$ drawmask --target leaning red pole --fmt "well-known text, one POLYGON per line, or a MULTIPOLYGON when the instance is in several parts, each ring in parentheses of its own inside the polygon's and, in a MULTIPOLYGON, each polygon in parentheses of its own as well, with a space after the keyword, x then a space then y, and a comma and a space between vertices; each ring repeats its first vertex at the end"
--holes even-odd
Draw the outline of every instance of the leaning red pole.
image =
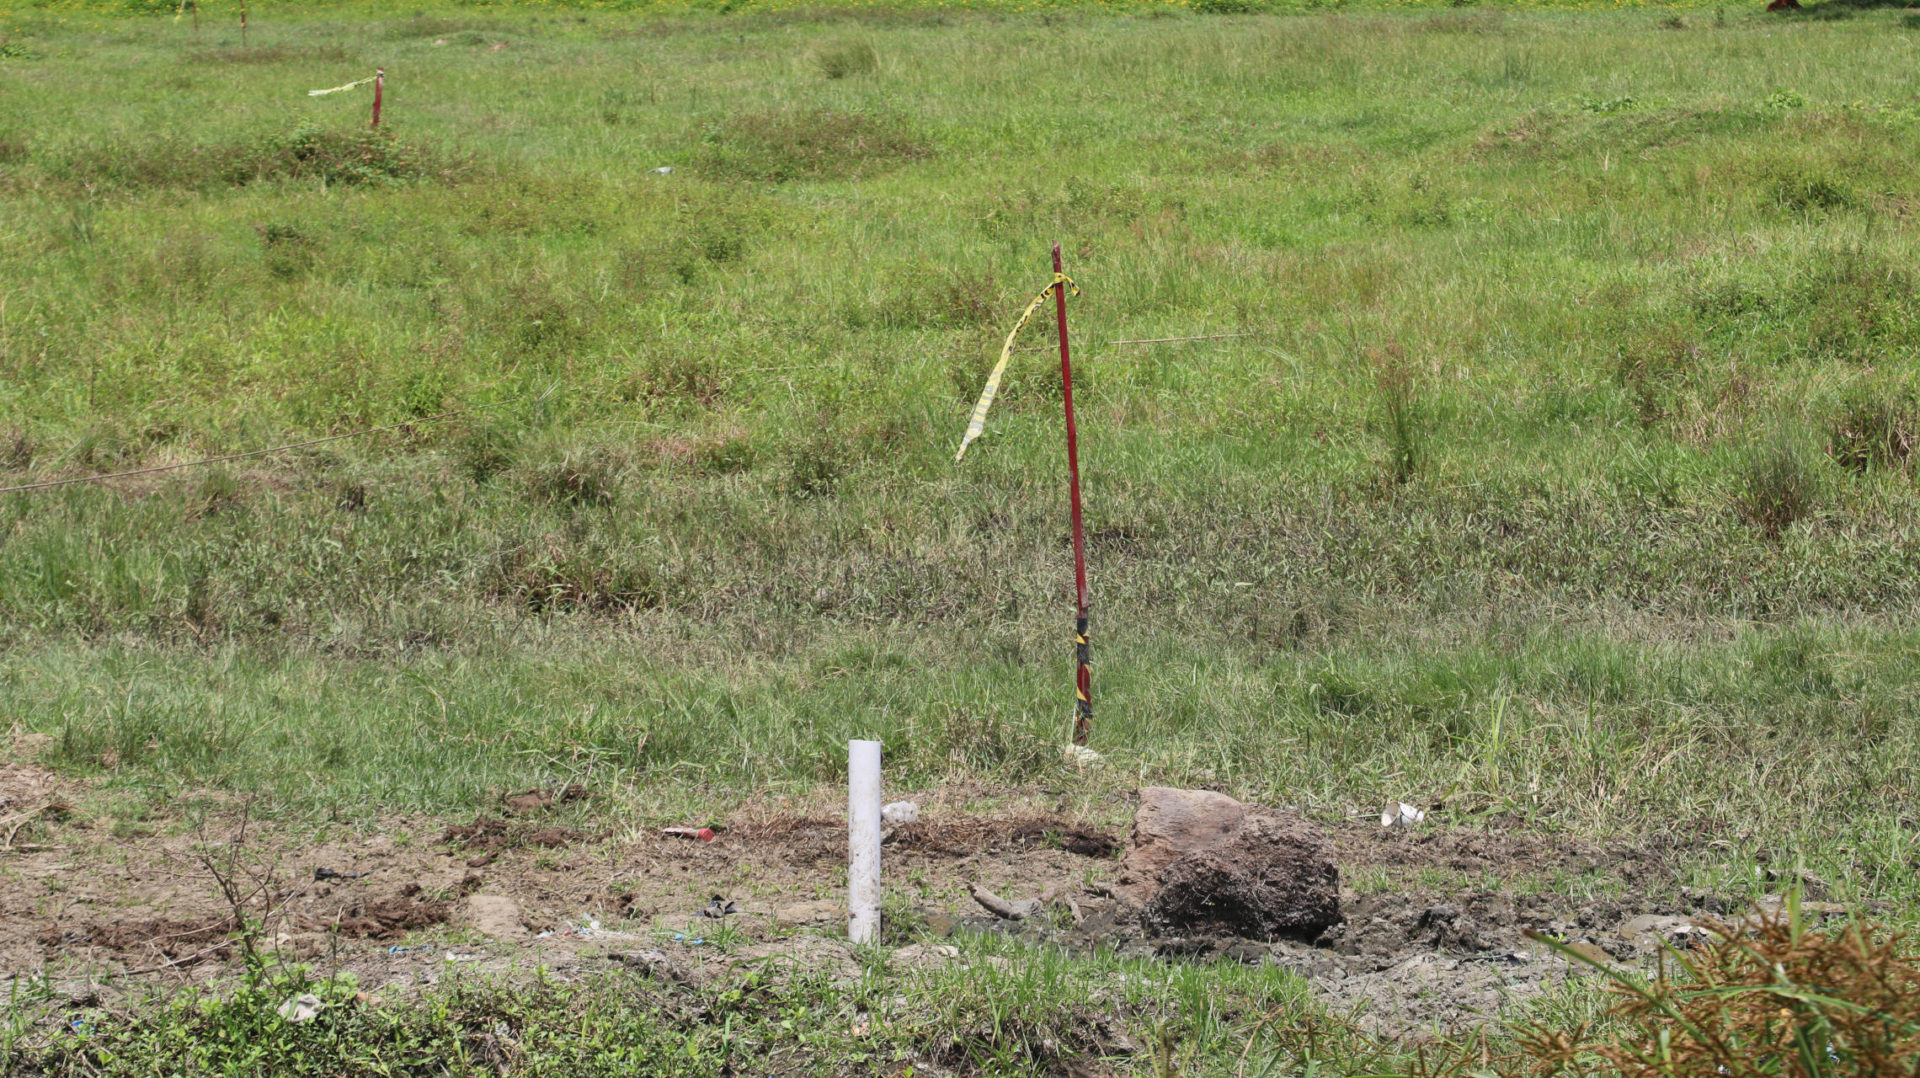
MULTIPOLYGON (((1090 645, 1088 614, 1089 603, 1077 449, 1077 435, 1073 404, 1069 340, 1066 316, 1066 291, 1064 283, 1055 285, 1069 476, 1072 538, 1075 567, 1076 597, 1076 696, 1073 744, 1086 746, 1090 734, 1092 714, 1091 704, 1090 645)), ((1063 268, 1060 245, 1055 242, 1052 251, 1055 274, 1062 274, 1063 268)))
POLYGON ((372 129, 377 129, 379 125, 381 114, 384 77, 384 68, 377 68, 374 83, 374 90, 371 123, 372 129))

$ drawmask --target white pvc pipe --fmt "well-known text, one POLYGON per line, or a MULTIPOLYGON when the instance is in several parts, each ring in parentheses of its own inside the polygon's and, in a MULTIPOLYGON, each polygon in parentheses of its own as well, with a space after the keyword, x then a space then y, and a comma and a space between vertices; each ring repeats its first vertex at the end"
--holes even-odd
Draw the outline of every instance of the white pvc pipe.
POLYGON ((877 942, 880 922, 882 817, 881 742, 855 740, 849 742, 849 940, 855 943, 877 942))

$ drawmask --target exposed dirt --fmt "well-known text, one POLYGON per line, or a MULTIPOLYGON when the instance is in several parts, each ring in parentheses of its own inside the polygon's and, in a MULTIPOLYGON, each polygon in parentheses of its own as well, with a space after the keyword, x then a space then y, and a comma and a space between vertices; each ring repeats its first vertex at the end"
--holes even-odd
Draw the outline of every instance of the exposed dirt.
MULTIPOLYGON (((1685 938, 1687 916, 1738 913, 1722 900, 1679 887, 1666 855, 1642 848, 1602 846, 1518 831, 1387 830, 1359 821, 1329 830, 1330 846, 1341 873, 1341 921, 1311 941, 1251 942, 1204 926, 1142 931, 1137 906, 1119 891, 1118 828, 1056 812, 1041 792, 995 791, 1002 810, 979 813, 980 790, 926 791, 920 821, 889 833, 888 886, 907 895, 922 926, 936 935, 967 931, 1012 932, 1073 947, 1107 946, 1168 959, 1274 963, 1301 972, 1336 1007, 1365 1006, 1366 1021, 1391 1032, 1476 1021, 1569 975, 1567 963, 1527 940, 1526 930, 1548 931, 1629 963, 1651 954, 1661 939, 1685 938), (988 915, 967 893, 973 883, 1035 914, 1013 922, 988 915), (1577 899, 1551 882, 1571 875, 1594 882, 1578 892, 1634 897, 1577 899)), ((286 953, 357 974, 366 986, 430 983, 457 970, 583 972, 616 961, 675 980, 702 981, 756 956, 796 954, 808 969, 859 968, 839 941, 845 825, 823 816, 746 814, 725 822, 711 843, 656 834, 597 838, 551 818, 568 799, 556 796, 511 818, 489 817, 456 826, 425 818, 372 819, 316 833, 255 822, 238 854, 256 877, 270 881, 265 939, 286 953), (719 895, 740 911, 723 917, 736 941, 724 953, 692 943, 720 927, 702 912, 719 895), (471 911, 488 908, 505 927, 483 928, 471 911)), ((0 814, 34 813, 11 849, 0 851, 0 973, 38 973, 90 992, 106 972, 140 973, 140 982, 219 977, 237 953, 226 941, 234 917, 199 855, 231 836, 158 819, 116 836, 109 818, 88 818, 84 787, 20 763, 0 766, 0 814), (56 802, 69 807, 64 815, 37 810, 56 802)), ((937 944, 896 952, 907 966, 951 960, 937 944)))
MULTIPOLYGON (((389 899, 353 906, 332 920, 315 920, 310 918, 300 923, 302 929, 329 931, 350 939, 395 940, 411 932, 445 923, 452 914, 453 904, 450 900, 425 897, 417 883, 410 883, 389 899)), ((462 883, 462 894, 479 884, 478 878, 470 874, 462 883)))
POLYGON ((1251 813, 1226 846, 1187 853, 1168 864, 1161 875, 1159 888, 1141 911, 1142 924, 1158 933, 1196 933, 1265 940, 1287 937, 1316 937, 1340 920, 1337 867, 1328 860, 1326 845, 1317 828, 1294 815, 1251 813))
MULTIPOLYGON (((918 822, 889 829, 884 842, 890 850, 936 857, 965 858, 984 853, 1024 849, 1054 849, 1089 858, 1108 858, 1120 849, 1120 841, 1111 833, 1055 814, 1031 813, 1008 816, 978 816, 918 822)), ((845 821, 804 817, 780 817, 752 824, 738 832, 745 841, 782 844, 787 860, 799 866, 827 861, 845 863, 846 843, 845 821)))
MULTIPOLYGON (((584 840, 588 837, 570 828, 554 826, 536 828, 529 824, 482 816, 470 824, 448 826, 442 831, 440 841, 459 848, 486 851, 527 847, 556 848, 569 846, 584 840)), ((472 867, 479 867, 488 861, 481 861, 472 867)))
POLYGON ((558 789, 531 789, 505 797, 503 803, 507 812, 514 815, 526 815, 564 804, 584 799, 587 791, 582 785, 572 784, 558 789))

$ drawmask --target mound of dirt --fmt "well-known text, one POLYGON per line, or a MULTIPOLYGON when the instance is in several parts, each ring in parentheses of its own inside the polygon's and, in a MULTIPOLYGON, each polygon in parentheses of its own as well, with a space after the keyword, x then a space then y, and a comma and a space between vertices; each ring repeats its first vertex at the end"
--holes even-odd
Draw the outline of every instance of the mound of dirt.
POLYGON ((478 817, 472 824, 447 826, 441 836, 440 842, 472 849, 487 850, 504 848, 509 845, 510 826, 503 818, 478 817))
POLYGON ((453 902, 421 897, 417 887, 411 887, 388 899, 352 908, 334 921, 304 927, 332 930, 345 938, 379 940, 397 939, 411 932, 441 924, 448 920, 453 910, 453 902))
POLYGON ((1228 935, 1261 940, 1312 939, 1340 921, 1338 871, 1328 839, 1318 827, 1300 816, 1245 805, 1217 793, 1151 787, 1143 789, 1123 884, 1125 893, 1141 902, 1141 925, 1154 934, 1228 935))
MULTIPOLYGON (((1050 814, 1031 814, 1008 818, 966 817, 937 821, 924 821, 889 829, 886 845, 894 851, 955 858, 1008 849, 1057 847, 1075 855, 1097 858, 1111 857, 1120 847, 1114 837, 1085 823, 1050 814)), ((789 817, 741 830, 741 836, 750 842, 777 841, 784 861, 801 865, 830 861, 843 862, 848 851, 845 821, 789 817)))
MULTIPOLYGON (((549 848, 565 847, 584 840, 587 836, 566 827, 551 827, 534 830, 525 825, 517 825, 503 819, 482 816, 470 824, 447 826, 441 836, 441 843, 477 851, 493 851, 530 846, 549 848)), ((478 859, 468 863, 473 867, 482 867, 486 861, 478 859)))
POLYGON ((512 815, 521 815, 546 809, 558 804, 566 804, 586 797, 586 788, 580 785, 574 784, 555 789, 531 789, 507 796, 503 801, 506 812, 512 815))
POLYGON ((1111 835, 1082 825, 1071 824, 1055 819, 1034 819, 1022 822, 1010 830, 1007 837, 1010 842, 1023 845, 1056 845, 1067 852, 1087 857, 1098 858, 1111 857, 1121 846, 1111 835))
POLYGON ((44 948, 53 949, 76 944, 88 944, 116 951, 146 951, 172 960, 206 949, 208 944, 222 940, 233 931, 234 925, 230 917, 220 916, 202 921, 187 921, 163 918, 153 918, 93 925, 81 930, 65 929, 58 925, 49 926, 39 934, 38 941, 44 948))

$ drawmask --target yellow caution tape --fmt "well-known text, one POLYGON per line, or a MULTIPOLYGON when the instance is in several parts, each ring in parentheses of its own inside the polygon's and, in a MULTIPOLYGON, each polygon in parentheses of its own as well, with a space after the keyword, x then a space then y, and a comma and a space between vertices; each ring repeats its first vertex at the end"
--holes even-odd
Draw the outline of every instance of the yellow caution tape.
POLYGON ((1057 272, 1050 283, 1035 296, 1022 313, 1005 340, 999 359, 989 376, 982 393, 975 406, 955 459, 957 464, 962 460, 969 446, 983 433, 986 416, 997 393, 1012 352, 1015 339, 1042 303, 1059 288, 1064 285, 1072 296, 1077 296, 1079 291, 1072 278, 1057 272))
POLYGON ((321 96, 351 90, 365 84, 374 82, 377 76, 371 76, 339 86, 333 88, 307 91, 309 96, 321 96))

